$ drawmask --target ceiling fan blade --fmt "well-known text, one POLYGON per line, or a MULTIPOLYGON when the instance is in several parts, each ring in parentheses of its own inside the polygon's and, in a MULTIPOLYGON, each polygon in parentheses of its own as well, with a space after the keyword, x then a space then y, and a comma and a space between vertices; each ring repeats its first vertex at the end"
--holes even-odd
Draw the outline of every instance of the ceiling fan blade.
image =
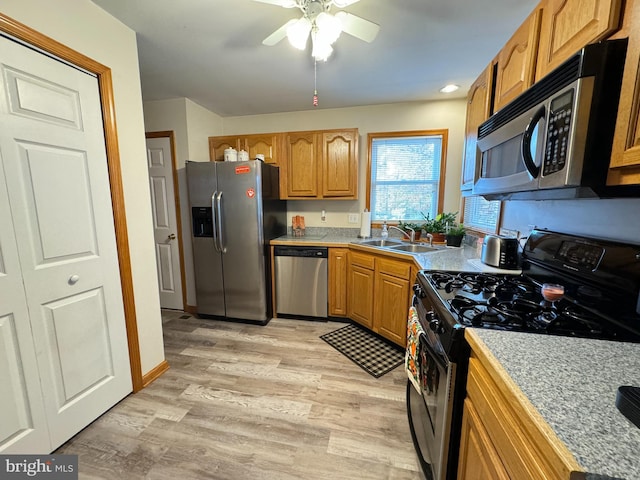
POLYGON ((287 34, 287 30, 290 26, 298 21, 298 19, 291 19, 263 40, 261 44, 268 46, 273 46, 280 42, 281 40, 285 38, 287 34))
POLYGON ((297 6, 297 4, 295 0, 254 0, 254 1, 262 3, 270 4, 280 6, 286 8, 293 8, 297 6))
POLYGON ((357 2, 361 0, 333 0, 333 4, 338 8, 344 8, 357 2))
POLYGON ((348 34, 367 42, 370 43, 374 40, 377 35, 380 28, 379 25, 363 18, 343 11, 335 13, 335 17, 339 18, 342 24, 343 31, 348 34))

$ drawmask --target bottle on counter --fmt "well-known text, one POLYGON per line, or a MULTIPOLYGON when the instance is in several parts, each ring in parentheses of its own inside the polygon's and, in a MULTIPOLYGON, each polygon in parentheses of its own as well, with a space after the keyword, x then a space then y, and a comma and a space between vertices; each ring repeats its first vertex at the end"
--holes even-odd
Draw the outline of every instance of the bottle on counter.
POLYGON ((388 228, 386 222, 386 220, 383 224, 381 235, 381 236, 383 239, 387 239, 388 237, 388 228))

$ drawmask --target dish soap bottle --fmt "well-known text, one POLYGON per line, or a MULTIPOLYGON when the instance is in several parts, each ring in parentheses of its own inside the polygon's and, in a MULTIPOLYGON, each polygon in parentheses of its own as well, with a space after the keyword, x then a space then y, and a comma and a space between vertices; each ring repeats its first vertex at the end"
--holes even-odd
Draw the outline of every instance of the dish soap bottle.
POLYGON ((388 228, 386 222, 386 220, 383 224, 381 235, 382 239, 385 240, 388 238, 388 228))

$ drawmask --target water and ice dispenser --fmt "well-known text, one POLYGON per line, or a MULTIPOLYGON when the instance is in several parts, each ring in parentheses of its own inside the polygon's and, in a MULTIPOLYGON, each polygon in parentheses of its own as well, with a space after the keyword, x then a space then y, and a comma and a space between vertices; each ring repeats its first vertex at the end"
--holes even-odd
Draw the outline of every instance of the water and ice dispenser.
POLYGON ((212 207, 210 207, 192 207, 192 219, 193 237, 213 237, 212 207))

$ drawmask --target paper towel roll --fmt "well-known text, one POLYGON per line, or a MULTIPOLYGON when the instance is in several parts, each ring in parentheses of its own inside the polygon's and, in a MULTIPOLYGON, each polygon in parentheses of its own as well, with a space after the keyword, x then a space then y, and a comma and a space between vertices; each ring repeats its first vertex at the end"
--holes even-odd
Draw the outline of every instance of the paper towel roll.
POLYGON ((366 238, 371 236, 371 212, 365 210, 361 215, 361 220, 360 237, 366 238))

